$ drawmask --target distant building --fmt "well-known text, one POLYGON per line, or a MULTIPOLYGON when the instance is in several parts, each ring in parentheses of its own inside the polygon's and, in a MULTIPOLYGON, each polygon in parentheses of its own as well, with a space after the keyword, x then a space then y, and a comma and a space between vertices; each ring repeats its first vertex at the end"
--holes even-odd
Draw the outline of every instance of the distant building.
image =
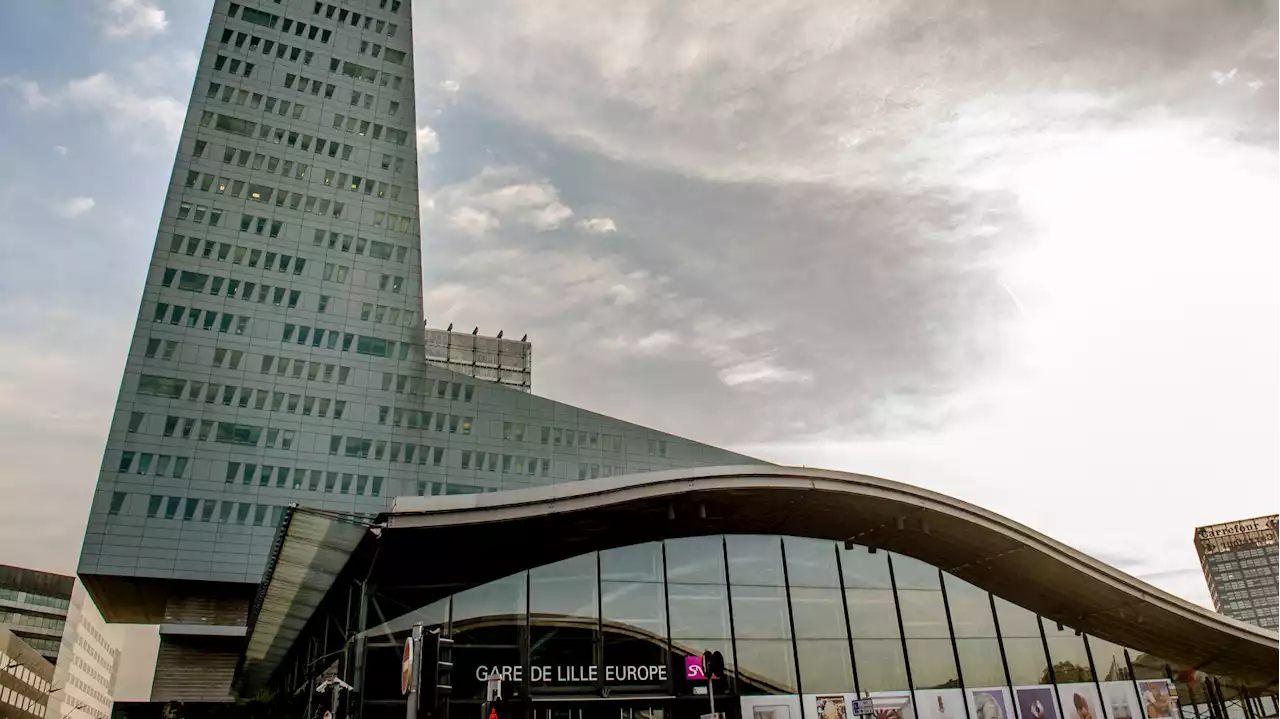
POLYGON ((0 625, 49 664, 52 673, 44 680, 52 682, 53 691, 38 715, 53 718, 69 717, 79 712, 78 718, 106 719, 111 715, 112 699, 121 654, 103 635, 104 623, 91 603, 83 586, 77 584, 74 577, 9 566, 0 566, 0 625))
POLYGON ((104 634, 105 624, 89 598, 83 585, 77 584, 74 590, 55 667, 54 686, 62 689, 51 696, 48 715, 51 719, 72 717, 83 719, 87 716, 99 719, 108 719, 112 712, 114 691, 120 663, 120 650, 112 645, 104 634))
POLYGON ((1271 515, 1196 528, 1194 541, 1215 607, 1218 611, 1231 617, 1275 631, 1278 625, 1278 580, 1277 537, 1278 515, 1271 515))
POLYGON ((0 565, 0 624, 6 627, 51 663, 56 663, 75 584, 73 577, 10 566, 0 565))
POLYGON ((474 378, 494 382, 526 393, 531 392, 531 345, 526 339, 516 340, 448 330, 424 329, 426 359, 429 364, 474 378))
POLYGON ((16 719, 35 719, 45 717, 55 668, 41 653, 33 648, 6 626, 0 624, 0 717, 16 719))

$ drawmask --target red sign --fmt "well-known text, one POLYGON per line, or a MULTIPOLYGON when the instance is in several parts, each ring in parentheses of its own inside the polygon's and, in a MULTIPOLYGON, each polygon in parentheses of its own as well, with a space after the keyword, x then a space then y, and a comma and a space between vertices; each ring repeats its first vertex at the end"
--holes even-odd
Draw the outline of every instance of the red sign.
POLYGON ((401 688, 402 694, 408 695, 410 688, 412 675, 414 647, 412 638, 408 638, 405 642, 402 658, 401 683, 401 688))

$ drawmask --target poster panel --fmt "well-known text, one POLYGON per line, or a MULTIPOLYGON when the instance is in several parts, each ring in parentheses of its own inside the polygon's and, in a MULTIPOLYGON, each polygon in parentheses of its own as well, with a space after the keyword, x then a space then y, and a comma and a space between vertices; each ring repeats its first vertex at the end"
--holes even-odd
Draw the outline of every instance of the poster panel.
POLYGON ((1108 719, 1140 719, 1144 715, 1139 709, 1138 697, 1132 681, 1113 681, 1100 683, 1108 719))
POLYGON ((1008 687, 992 687, 990 688, 977 688, 969 690, 969 709, 971 719, 1016 719, 1013 709, 1012 699, 1008 687))
POLYGON ((1032 685, 1014 687, 1016 705, 1021 719, 1059 719, 1056 699, 1052 685, 1032 685))
POLYGON ((1146 719, 1171 719, 1180 716, 1175 691, 1170 681, 1165 678, 1155 680, 1139 680, 1137 683, 1143 715, 1146 719))
POLYGON ((764 695, 760 696, 744 696, 740 698, 741 719, 802 719, 801 701, 799 695, 764 695))
POLYGON ((895 692, 871 692, 866 695, 873 700, 875 708, 874 719, 917 719, 917 714, 910 693, 905 691, 895 692))
POLYGON ((1083 682, 1079 683, 1065 683, 1057 685, 1061 708, 1065 715, 1064 719, 1104 719, 1101 702, 1096 685, 1092 682, 1083 682))
POLYGON ((941 690, 916 690, 916 712, 919 719, 965 719, 965 709, 963 693, 960 689, 945 689, 941 690))

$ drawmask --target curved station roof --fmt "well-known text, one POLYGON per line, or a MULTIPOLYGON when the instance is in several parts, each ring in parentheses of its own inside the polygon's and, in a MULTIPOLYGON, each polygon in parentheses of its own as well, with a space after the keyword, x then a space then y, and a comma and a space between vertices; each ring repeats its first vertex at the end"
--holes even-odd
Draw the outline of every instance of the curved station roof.
MULTIPOLYGON (((1256 685, 1274 685, 1280 665, 1280 641, 1277 634, 1213 612, 1161 590, 999 514, 926 489, 864 475, 795 467, 741 466, 664 471, 485 494, 398 498, 371 530, 345 531, 303 526, 300 511, 284 524, 258 600, 244 670, 265 679, 309 617, 310 611, 343 568, 337 560, 360 551, 371 557, 367 578, 380 584, 419 588, 423 604, 461 589, 583 553, 666 538, 723 533, 766 533, 828 539, 897 552, 924 561, 1022 607, 1086 633, 1212 674, 1228 675, 1256 685), (319 552, 325 537, 343 541, 319 552)), ((334 516, 315 515, 306 521, 339 521, 334 516)))

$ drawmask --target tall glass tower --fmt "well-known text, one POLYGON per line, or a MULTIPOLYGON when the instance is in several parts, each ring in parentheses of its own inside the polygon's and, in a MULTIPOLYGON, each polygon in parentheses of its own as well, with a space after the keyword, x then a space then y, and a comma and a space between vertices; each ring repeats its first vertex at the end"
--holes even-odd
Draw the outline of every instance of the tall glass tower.
POLYGON ((247 613, 284 507, 293 502, 333 511, 375 514, 398 495, 478 492, 685 466, 739 464, 753 460, 427 364, 424 354, 411 16, 406 0, 215 0, 167 195, 88 523, 79 572, 107 621, 159 624, 162 642, 152 696, 156 700, 225 700, 244 637, 247 613))

